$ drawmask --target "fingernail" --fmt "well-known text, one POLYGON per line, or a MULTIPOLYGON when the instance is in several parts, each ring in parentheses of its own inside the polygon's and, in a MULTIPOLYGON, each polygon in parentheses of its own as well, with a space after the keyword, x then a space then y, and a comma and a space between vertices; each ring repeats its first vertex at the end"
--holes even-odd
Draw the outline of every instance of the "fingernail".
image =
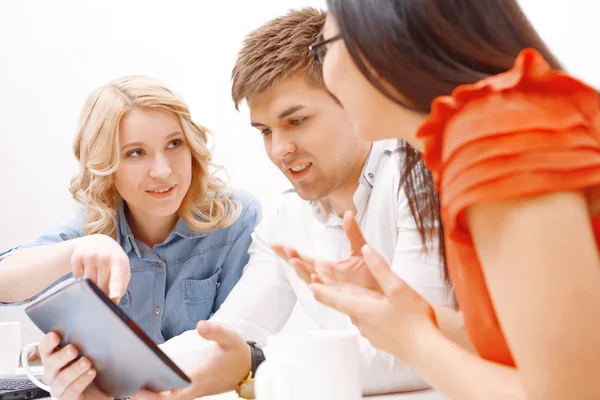
POLYGON ((344 217, 352 217, 354 216, 352 211, 348 210, 344 213, 344 217))
POLYGON ((92 368, 87 371, 87 375, 91 376, 95 374, 96 373, 95 369, 92 368))

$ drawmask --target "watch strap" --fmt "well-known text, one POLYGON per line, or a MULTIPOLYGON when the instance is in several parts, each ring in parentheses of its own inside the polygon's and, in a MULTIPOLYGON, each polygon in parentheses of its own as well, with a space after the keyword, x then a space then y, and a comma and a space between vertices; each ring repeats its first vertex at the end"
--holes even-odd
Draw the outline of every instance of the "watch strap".
POLYGON ((256 372, 261 363, 265 360, 265 356, 263 350, 257 346, 256 342, 249 341, 246 343, 250 346, 251 352, 251 371, 253 379, 256 375, 256 372))

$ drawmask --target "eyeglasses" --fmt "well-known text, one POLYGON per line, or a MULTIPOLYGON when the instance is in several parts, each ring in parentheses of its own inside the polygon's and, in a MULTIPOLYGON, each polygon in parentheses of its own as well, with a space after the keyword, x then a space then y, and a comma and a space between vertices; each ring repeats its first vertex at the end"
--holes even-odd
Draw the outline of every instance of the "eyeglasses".
POLYGON ((322 40, 309 46, 309 50, 311 54, 315 59, 318 66, 322 68, 323 66, 323 61, 325 56, 327 52, 327 45, 336 41, 342 38, 341 34, 337 35, 325 40, 322 40))

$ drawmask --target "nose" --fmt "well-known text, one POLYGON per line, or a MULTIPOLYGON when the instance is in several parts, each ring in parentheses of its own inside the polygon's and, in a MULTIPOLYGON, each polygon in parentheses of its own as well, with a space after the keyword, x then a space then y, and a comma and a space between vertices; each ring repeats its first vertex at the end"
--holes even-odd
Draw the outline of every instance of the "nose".
POLYGON ((168 178, 172 171, 170 165, 168 158, 164 154, 160 153, 156 153, 156 155, 153 160, 150 172, 150 177, 157 179, 164 179, 168 178))
POLYGON ((289 135, 286 135, 275 132, 271 133, 271 149, 273 158, 281 160, 288 154, 292 153, 296 150, 296 146, 289 135))

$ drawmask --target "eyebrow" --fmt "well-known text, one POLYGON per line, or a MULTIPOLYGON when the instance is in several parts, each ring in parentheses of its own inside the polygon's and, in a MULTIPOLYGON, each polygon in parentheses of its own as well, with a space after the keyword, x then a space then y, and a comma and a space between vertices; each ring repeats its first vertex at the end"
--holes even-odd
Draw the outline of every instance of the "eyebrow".
MULTIPOLYGON (((142 142, 134 142, 125 145, 121 147, 121 151, 122 151, 127 148, 136 147, 143 147, 144 143, 142 142)), ((172 133, 167 136, 165 141, 169 141, 175 137, 184 134, 180 131, 177 131, 172 133)))
MULTIPOLYGON (((296 105, 288 108, 282 112, 277 116, 277 119, 282 119, 289 116, 306 107, 305 105, 296 105)), ((258 122, 251 122, 251 126, 256 127, 266 126, 265 124, 258 122)))

